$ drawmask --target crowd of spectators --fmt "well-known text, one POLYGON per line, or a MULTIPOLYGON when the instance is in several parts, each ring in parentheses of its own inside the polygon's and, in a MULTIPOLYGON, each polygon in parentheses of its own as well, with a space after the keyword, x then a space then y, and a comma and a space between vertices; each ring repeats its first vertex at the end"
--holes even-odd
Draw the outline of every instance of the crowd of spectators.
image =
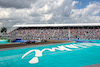
POLYGON ((61 39, 65 38, 66 39, 100 39, 100 29, 17 29, 13 30, 13 31, 9 33, 11 37, 15 38, 28 39, 45 38, 43 39, 47 38, 45 39, 50 39, 54 38, 61 39))
POLYGON ((71 38, 75 38, 84 39, 100 39, 100 29, 71 29, 71 38))

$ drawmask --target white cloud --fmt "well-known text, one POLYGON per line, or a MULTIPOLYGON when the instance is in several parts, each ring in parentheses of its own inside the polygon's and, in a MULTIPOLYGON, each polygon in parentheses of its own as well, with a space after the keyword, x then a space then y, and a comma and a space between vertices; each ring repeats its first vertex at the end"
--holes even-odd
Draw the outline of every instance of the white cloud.
POLYGON ((41 21, 47 21, 51 19, 53 15, 51 14, 45 14, 41 19, 41 21))
POLYGON ((56 8, 61 6, 63 4, 64 0, 56 0, 54 3, 54 7, 56 8))
POLYGON ((0 25, 2 25, 2 22, 0 22, 0 25))
POLYGON ((9 9, 6 9, 0 8, 0 18, 9 18, 10 13, 9 9))
POLYGON ((79 3, 79 1, 73 1, 71 6, 73 7, 75 4, 79 3))
POLYGON ((39 9, 39 11, 44 13, 49 11, 51 8, 47 5, 45 5, 45 6, 39 9))
POLYGON ((100 14, 100 3, 96 2, 91 3, 84 8, 80 9, 76 9, 78 8, 74 5, 80 3, 79 1, 65 0, 38 0, 34 3, 31 3, 31 7, 29 8, 21 8, 23 9, 19 8, 21 9, 12 8, 13 6, 10 8, 6 8, 0 7, 0 22, 7 27, 10 28, 14 25, 17 24, 24 24, 22 23, 26 24, 33 23, 33 24, 37 23, 35 24, 40 23, 51 23, 49 24, 53 23, 57 24, 58 23, 72 23, 79 22, 77 23, 84 22, 100 22, 100 16, 96 16, 98 15, 99 12, 100 14))
POLYGON ((80 9, 72 9, 73 14, 70 16, 74 19, 78 21, 77 22, 81 21, 82 22, 100 22, 100 20, 97 18, 100 17, 100 16, 94 16, 97 15, 99 12, 100 14, 100 3, 92 3, 88 5, 87 4, 86 8, 80 9))

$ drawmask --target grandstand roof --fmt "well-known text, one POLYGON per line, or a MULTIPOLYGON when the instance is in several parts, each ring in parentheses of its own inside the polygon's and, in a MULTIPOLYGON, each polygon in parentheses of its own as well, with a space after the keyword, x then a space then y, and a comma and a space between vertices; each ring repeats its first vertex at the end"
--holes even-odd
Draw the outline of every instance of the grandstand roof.
POLYGON ((15 25, 12 27, 56 27, 69 26, 100 26, 100 23, 77 23, 75 24, 31 24, 19 25, 15 25))

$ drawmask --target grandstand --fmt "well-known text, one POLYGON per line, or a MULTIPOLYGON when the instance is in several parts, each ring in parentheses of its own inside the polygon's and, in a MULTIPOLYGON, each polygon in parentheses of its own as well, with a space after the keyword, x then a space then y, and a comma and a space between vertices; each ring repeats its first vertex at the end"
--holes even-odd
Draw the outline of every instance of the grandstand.
POLYGON ((35 39, 39 38, 44 39, 94 39, 98 40, 99 39, 100 41, 100 23, 80 23, 76 24, 37 24, 23 25, 16 25, 12 26, 17 28, 16 29, 10 32, 9 35, 10 38, 14 38, 27 39, 35 39))

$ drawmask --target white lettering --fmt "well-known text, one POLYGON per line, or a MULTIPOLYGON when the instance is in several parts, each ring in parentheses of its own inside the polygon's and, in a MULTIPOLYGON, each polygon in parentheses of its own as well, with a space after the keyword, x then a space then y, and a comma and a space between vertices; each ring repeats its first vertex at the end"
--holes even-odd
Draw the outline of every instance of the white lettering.
POLYGON ((25 53, 22 57, 22 59, 30 53, 34 51, 35 53, 35 57, 32 58, 29 62, 30 64, 34 64, 39 62, 39 61, 38 57, 42 57, 43 56, 42 53, 47 50, 51 52, 53 52, 57 50, 61 50, 72 51, 72 49, 67 49, 70 48, 80 48, 78 47, 86 48, 88 46, 97 45, 95 46, 100 46, 100 44, 95 44, 91 43, 87 44, 89 43, 85 44, 79 43, 81 44, 73 44, 61 46, 54 47, 50 49, 51 48, 45 48, 41 50, 35 49, 29 51, 25 53), (66 48, 67 47, 69 48, 66 48))
POLYGON ((50 50, 48 51, 53 52, 56 50, 62 50, 73 51, 70 49, 66 48, 63 46, 58 46, 58 48, 51 48, 53 49, 46 48, 41 50, 41 51, 37 49, 34 49, 27 52, 22 56, 22 59, 27 55, 32 52, 35 51, 35 57, 34 57, 28 62, 31 64, 38 63, 39 62, 38 57, 41 57, 43 52, 46 50, 50 50))

